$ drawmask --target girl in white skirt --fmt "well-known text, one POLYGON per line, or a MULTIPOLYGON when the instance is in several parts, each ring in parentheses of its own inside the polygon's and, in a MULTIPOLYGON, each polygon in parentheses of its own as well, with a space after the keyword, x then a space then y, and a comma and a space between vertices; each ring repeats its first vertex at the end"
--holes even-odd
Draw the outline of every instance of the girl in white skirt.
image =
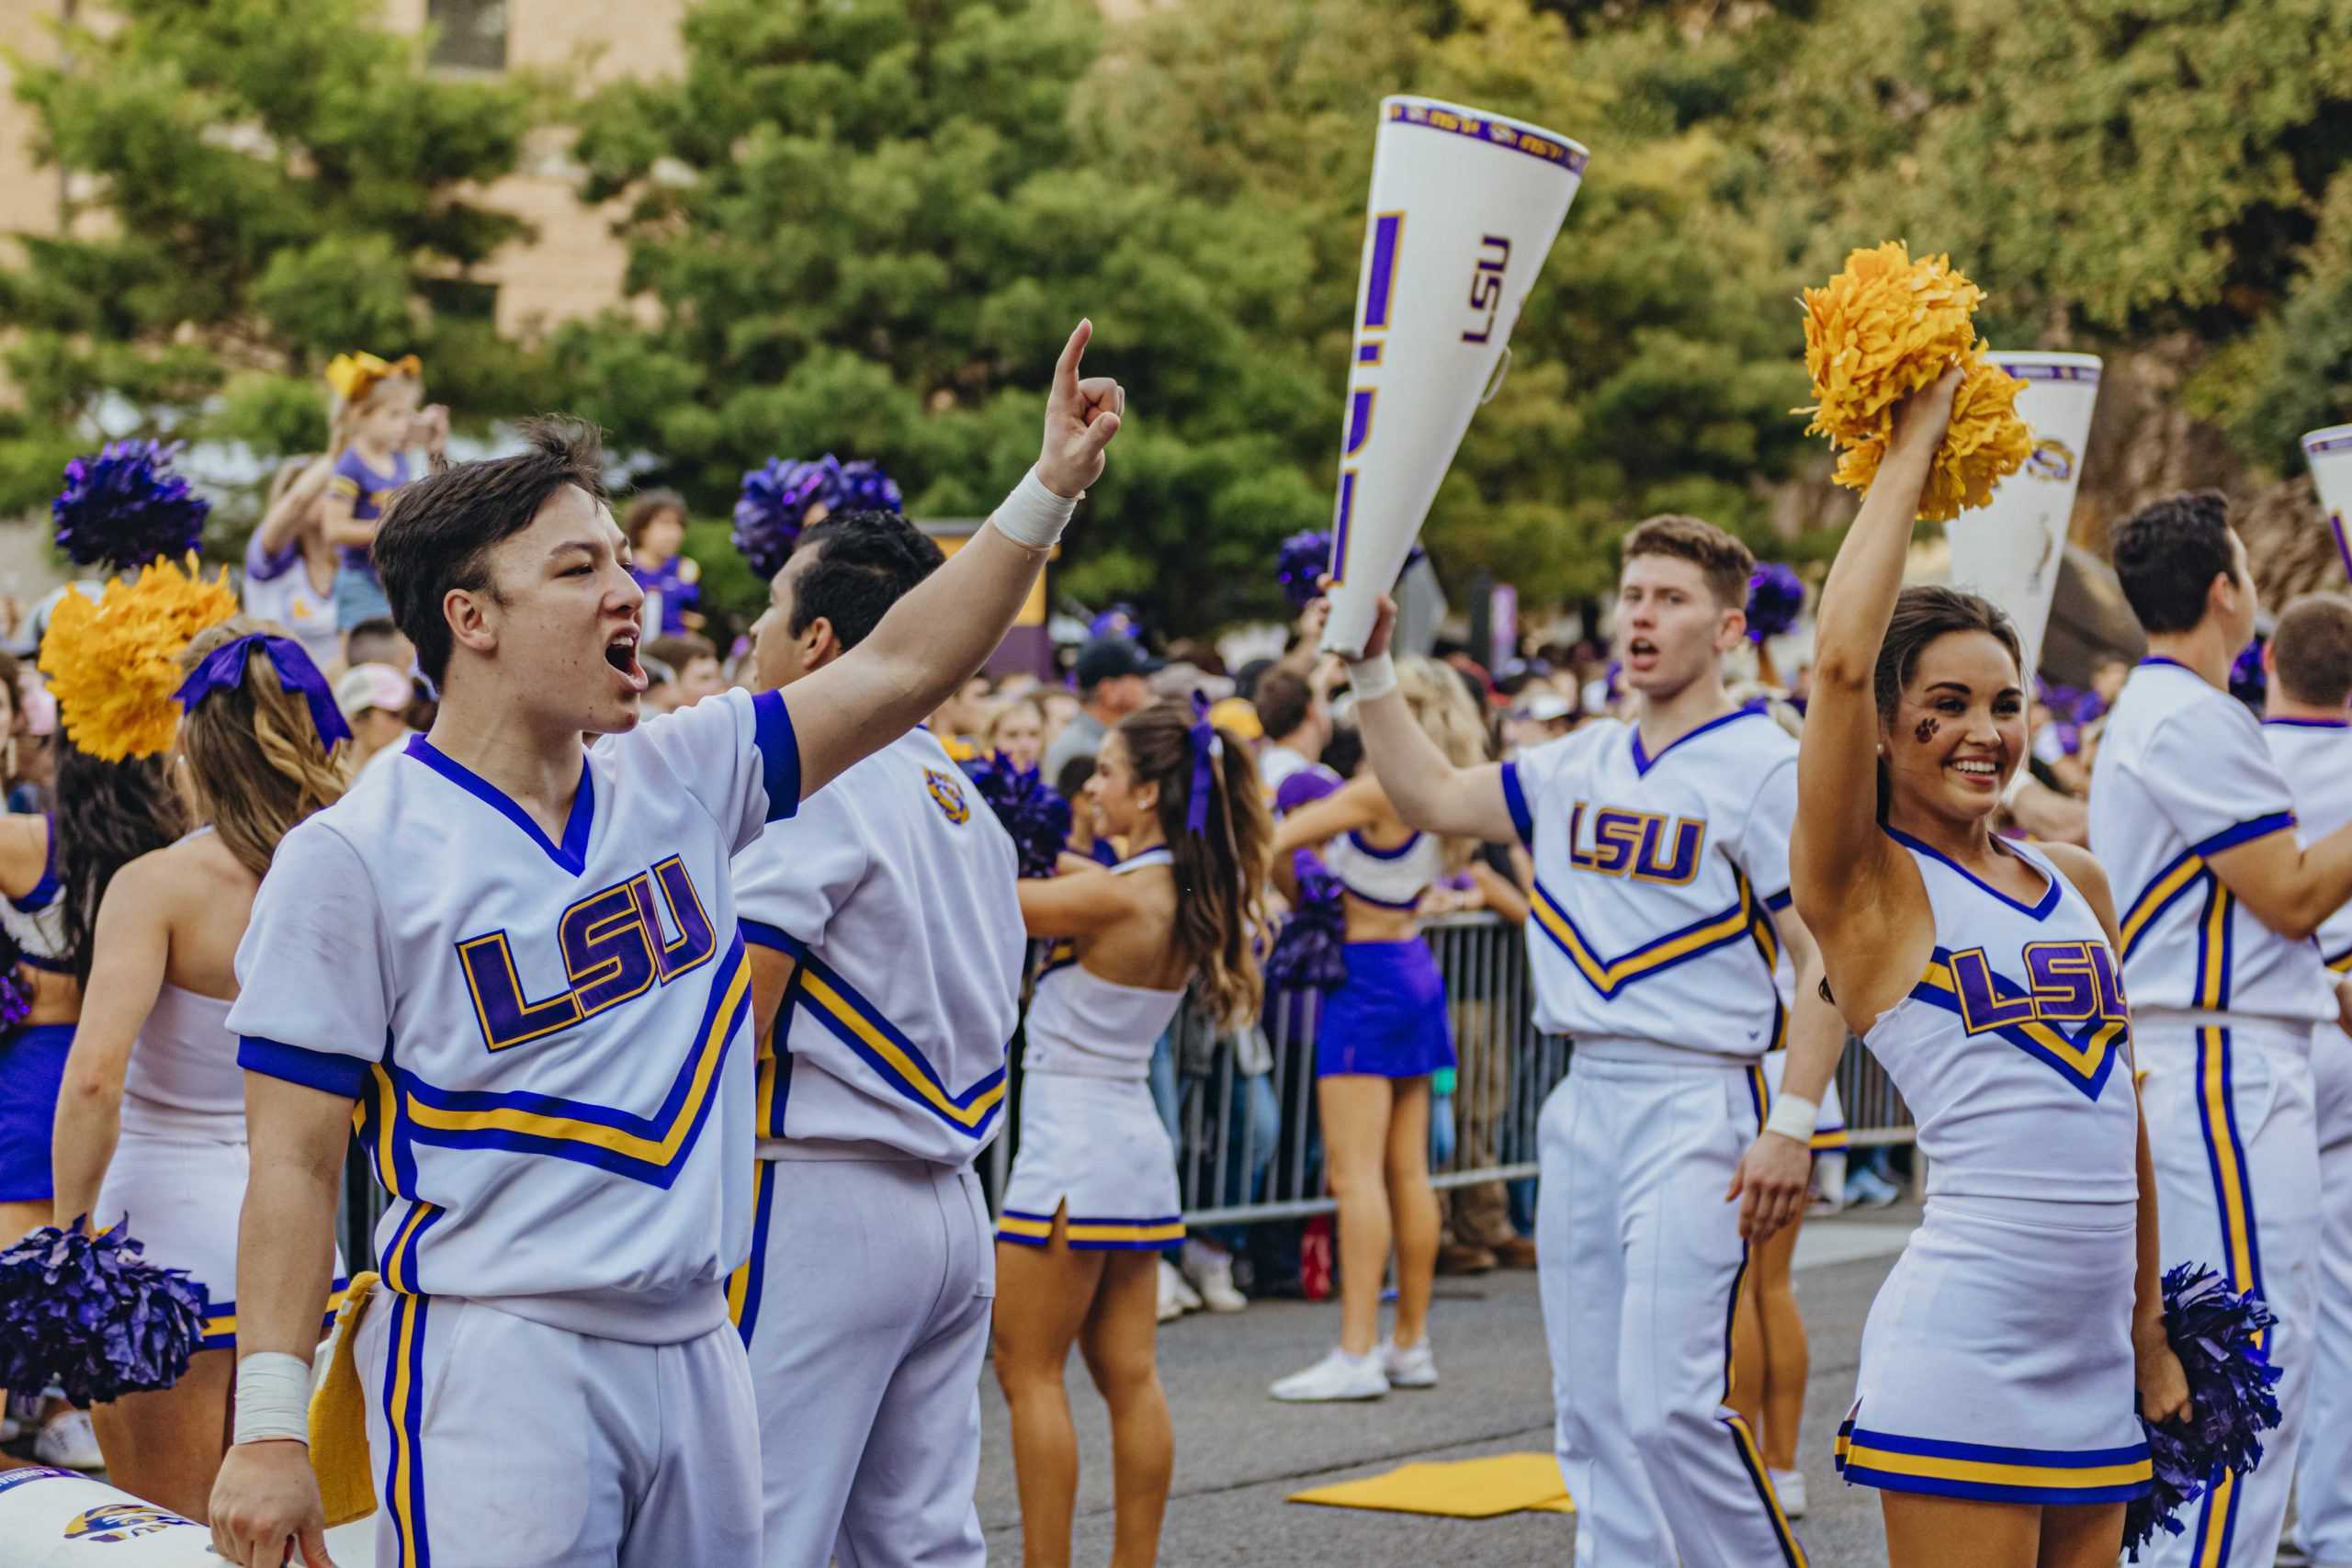
POLYGON ((204 1338, 187 1372, 171 1389, 130 1395, 93 1411, 110 1480, 131 1494, 201 1522, 226 1445, 234 1361, 237 1232, 247 1175, 243 1077, 225 1016, 239 989, 232 963, 263 874, 286 830, 342 795, 346 776, 334 740, 346 736, 322 676, 295 640, 242 616, 198 634, 180 660, 209 681, 189 684, 175 761, 206 827, 130 863, 111 881, 98 912, 89 983, 64 1075, 53 1148, 56 1224, 68 1225, 85 1213, 97 1230, 125 1220, 153 1265, 186 1269, 207 1296, 204 1338), (306 702, 300 681, 312 682, 320 700, 306 702), (316 713, 334 733, 322 738, 316 713))
POLYGON ((2029 745, 2018 637, 2004 614, 1974 594, 1899 585, 1918 501, 1951 415, 1956 369, 1899 408, 1891 446, 1822 594, 1812 700, 1801 742, 1799 813, 1791 852, 1794 903, 1819 942, 1834 1002, 1886 1067, 1912 1109, 1929 1172, 1926 1218, 1875 1301, 1864 1335, 1856 1401, 1837 1443, 1846 1480, 1881 1488, 1892 1568, 2108 1568, 2120 1553, 2124 1503, 2149 1486, 2150 1459, 2133 1402, 2153 1420, 2185 1410, 2188 1388, 2163 1331, 2153 1172, 2136 1098, 2113 902, 2102 872, 2088 853, 2064 846, 2018 848, 1993 834, 1990 822, 2029 745))
POLYGON ((1115 1505, 1114 1568, 1146 1568, 1153 1562, 1172 1467, 1172 1435, 1155 1357, 1158 1252, 1183 1235, 1173 1149, 1151 1100, 1146 1076, 1154 1047, 1194 978, 1223 1025, 1255 1017, 1263 988, 1252 942, 1260 924, 1272 828, 1247 746, 1209 725, 1204 707, 1167 702, 1130 716, 1104 739, 1082 807, 1098 815, 1097 831, 1125 842, 1127 857, 1115 866, 1019 885, 1024 921, 1031 936, 1059 940, 1027 1014, 1017 1143, 999 1230, 994 1360, 1011 1411, 1025 1562, 1032 1568, 1067 1566, 1077 1481, 1076 1443, 1063 1377, 1074 1342, 1111 1411, 1115 1505))

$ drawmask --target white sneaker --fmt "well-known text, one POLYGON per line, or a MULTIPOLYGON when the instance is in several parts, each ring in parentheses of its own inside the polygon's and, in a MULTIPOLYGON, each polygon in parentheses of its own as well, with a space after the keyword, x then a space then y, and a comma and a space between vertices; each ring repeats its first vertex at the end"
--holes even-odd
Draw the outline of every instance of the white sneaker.
POLYGON ((1182 1250, 1181 1273, 1195 1289, 1207 1310, 1219 1314, 1242 1312, 1248 1306, 1248 1298, 1233 1284, 1231 1258, 1227 1253, 1195 1240, 1187 1240, 1182 1250))
POLYGON ((1306 1370, 1274 1382, 1269 1391, 1273 1399, 1287 1402, 1317 1402, 1379 1399, 1390 1389, 1377 1353, 1354 1357, 1337 1348, 1306 1370))
POLYGON ((40 1463, 83 1471, 101 1471, 105 1464, 88 1413, 70 1409, 48 1420, 35 1438, 34 1455, 40 1463))
POLYGON ((1202 1301, 1192 1290, 1176 1269, 1162 1257, 1158 1265, 1158 1320, 1163 1323, 1172 1321, 1201 1306, 1202 1301))
POLYGON ((1773 1469, 1767 1472, 1784 1515, 1791 1520, 1802 1519, 1807 1510, 1804 1474, 1800 1472, 1773 1469))
POLYGON ((1391 1388, 1425 1389, 1437 1386, 1438 1373, 1432 1351, 1426 1336, 1411 1347, 1400 1346, 1393 1340, 1384 1342, 1379 1352, 1385 1375, 1391 1388))

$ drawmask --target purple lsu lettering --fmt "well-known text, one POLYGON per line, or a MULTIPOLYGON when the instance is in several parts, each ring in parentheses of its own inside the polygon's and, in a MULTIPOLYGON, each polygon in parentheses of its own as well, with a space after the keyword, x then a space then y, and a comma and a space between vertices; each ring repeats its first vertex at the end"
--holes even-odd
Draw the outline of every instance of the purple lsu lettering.
POLYGON ((1484 310, 1487 318, 1476 332, 1465 331, 1461 333, 1463 343, 1486 344, 1491 336, 1504 290, 1504 280, 1511 248, 1508 237, 1488 234, 1482 237, 1479 256, 1474 267, 1468 303, 1473 310, 1484 310), (1496 254, 1490 255, 1483 254, 1490 250, 1496 254))
POLYGON ((1705 835, 1704 820, 1669 818, 1660 814, 1608 807, 1591 809, 1589 837, 1586 833, 1587 804, 1576 801, 1570 809, 1569 858, 1572 868, 1603 874, 1668 885, 1686 885, 1697 875, 1705 835))
POLYGON ((673 856, 626 880, 587 896, 568 908, 559 920, 557 935, 568 983, 565 988, 537 1001, 526 998, 505 930, 461 940, 457 946, 486 1045, 492 1053, 567 1030, 607 1009, 641 996, 658 982, 665 986, 711 959, 718 947, 713 926, 682 861, 673 856), (656 909, 656 887, 676 937, 667 935, 656 909))
POLYGON ((1972 1035, 2030 1023, 2061 1024, 2128 1021, 2128 1011, 2111 953, 2104 942, 2073 941, 2030 944, 2022 951, 2028 993, 2001 995, 1985 952, 1981 948, 1952 953, 1950 965, 1963 1028, 1972 1035))

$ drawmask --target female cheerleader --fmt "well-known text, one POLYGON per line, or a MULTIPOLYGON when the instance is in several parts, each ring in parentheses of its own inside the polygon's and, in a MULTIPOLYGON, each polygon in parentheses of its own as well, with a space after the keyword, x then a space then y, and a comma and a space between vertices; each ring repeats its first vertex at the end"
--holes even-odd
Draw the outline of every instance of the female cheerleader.
MULTIPOLYGON (((2018 638, 2006 616, 1983 599, 1947 589, 1899 587, 1918 500, 1947 427, 1961 372, 1953 369, 1899 409, 1888 451, 1822 593, 1813 695, 1801 743, 1800 805, 1791 852, 1795 907, 1818 940, 1833 1001, 1905 1094, 1931 1173, 1925 1219, 1875 1301, 1863 1337, 1856 1402, 1838 1441, 1847 1481, 1880 1487, 1892 1568, 2105 1568, 2118 1559, 2124 1503, 2149 1486, 2150 1457, 2134 1408, 2159 1421, 2187 1408, 2186 1381, 2163 1333, 2154 1177, 2135 1091, 2113 900, 2097 861, 2069 846, 2018 847, 1993 835, 1990 821, 2028 744, 2018 638)), ((1790 1080, 1811 1082, 1819 1063, 1791 1058, 1790 1080)))
MULTIPOLYGON (((1430 1074, 1455 1065, 1444 983, 1420 930, 1417 911, 1429 890, 1451 868, 1445 844, 1405 825, 1368 769, 1333 794, 1284 816, 1275 840, 1275 870, 1286 894, 1293 894, 1291 852, 1316 846, 1344 890, 1346 980, 1324 998, 1316 1039, 1316 1073, 1329 1186, 1337 1202, 1342 1312, 1340 1343, 1324 1359, 1272 1385, 1274 1399, 1295 1402, 1377 1398, 1393 1387, 1428 1388, 1438 1381, 1426 1323, 1439 1244, 1440 1214, 1429 1172, 1430 1074), (1398 1296, 1392 1338, 1379 1342, 1379 1303, 1393 1239, 1398 1296)), ((1398 663, 1399 685, 1413 715, 1454 766, 1470 767, 1487 760, 1483 727, 1459 675, 1425 658, 1398 663)))
POLYGON ((225 1019, 238 988, 232 964, 255 891, 279 840, 294 824, 342 795, 345 774, 334 743, 345 735, 319 671, 294 640, 241 616, 198 634, 179 659, 190 679, 176 754, 203 827, 120 868, 99 909, 89 993, 65 1072, 54 1141, 55 1224, 67 1226, 85 1214, 97 1230, 127 1219, 151 1264, 186 1269, 209 1294, 205 1338, 183 1378, 170 1389, 130 1395, 93 1412, 110 1478, 128 1491, 200 1523, 228 1439, 234 1350, 235 1242, 247 1171, 243 1077, 225 1019))
POLYGON ((1111 1412, 1115 1503, 1114 1568, 1147 1568, 1153 1562, 1172 1468, 1172 1434, 1155 1361, 1158 1251, 1183 1235, 1173 1149, 1146 1084, 1149 1058, 1195 977, 1221 1025, 1254 1017, 1263 990, 1255 950, 1271 831, 1252 760, 1239 739, 1213 728, 1199 704, 1162 703, 1127 717, 1104 739, 1087 793, 1105 835, 1125 840, 1128 857, 1114 866, 1020 884, 1028 933, 1059 941, 1027 1012, 1019 1138, 999 1229, 995 1364, 1010 1406, 1025 1562, 1029 1568, 1067 1568, 1078 1462, 1063 1370, 1074 1341, 1111 1412))

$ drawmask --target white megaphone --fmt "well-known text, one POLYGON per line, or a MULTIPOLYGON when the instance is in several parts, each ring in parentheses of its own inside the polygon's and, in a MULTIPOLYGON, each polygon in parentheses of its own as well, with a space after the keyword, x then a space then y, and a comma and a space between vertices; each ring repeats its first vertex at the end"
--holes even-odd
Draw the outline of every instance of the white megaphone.
POLYGON ((1991 356, 2000 368, 2025 382, 2015 409, 2035 436, 2034 453, 2021 468, 1999 481, 1987 503, 1948 525, 1951 585, 1981 593, 2010 616, 2023 646, 2023 671, 2030 684, 2035 675, 2064 558, 2098 389, 2101 361, 2095 355, 2048 352, 1995 353, 1991 356))
POLYGON ((1323 648, 1360 657, 1375 618, 1377 597, 1393 586, 1472 417, 1499 379, 1510 333, 1579 186, 1588 152, 1562 135, 1513 119, 1424 97, 1390 96, 1381 103, 1357 301, 1333 530, 1332 593, 1323 648))
POLYGON ((2352 423, 2312 431, 2301 436, 2302 446, 2314 478, 2320 502, 2347 576, 2352 576, 2352 423))
POLYGON ((219 1568, 223 1560, 212 1551, 209 1529, 74 1472, 41 1467, 0 1471, 0 1568, 219 1568))

